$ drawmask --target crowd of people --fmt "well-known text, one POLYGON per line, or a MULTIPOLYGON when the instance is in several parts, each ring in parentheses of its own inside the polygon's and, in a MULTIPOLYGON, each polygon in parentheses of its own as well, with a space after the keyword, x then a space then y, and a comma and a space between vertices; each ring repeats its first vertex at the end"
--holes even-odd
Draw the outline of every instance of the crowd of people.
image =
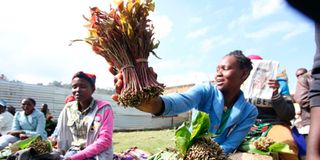
POLYGON ((36 108, 36 101, 32 98, 25 98, 21 100, 21 105, 22 111, 17 112, 13 115, 7 111, 7 104, 4 100, 0 100, 0 125, 1 130, 0 143, 0 150, 15 142, 29 138, 33 136, 40 136, 44 140, 50 140, 52 145, 62 154, 65 160, 76 159, 112 159, 113 155, 112 144, 113 122, 113 112, 110 103, 102 100, 94 99, 92 96, 95 90, 95 75, 86 73, 79 71, 72 78, 72 95, 66 96, 65 105, 59 116, 57 122, 54 121, 47 104, 42 104, 41 110, 36 108))
MULTIPOLYGON (((137 107, 139 110, 159 116, 176 115, 180 113, 195 109, 209 114, 211 124, 209 131, 218 135, 214 139, 221 147, 226 154, 232 153, 236 151, 250 131, 253 125, 268 126, 269 128, 266 136, 271 138, 276 141, 288 144, 293 153, 279 153, 279 158, 294 160, 306 154, 299 154, 299 148, 291 130, 293 126, 297 127, 300 134, 307 138, 310 125, 310 103, 307 95, 308 93, 311 73, 304 68, 299 68, 296 73, 297 81, 297 86, 294 94, 290 94, 286 83, 281 83, 279 79, 270 79, 265 83, 273 90, 269 105, 262 105, 246 99, 241 87, 249 76, 253 67, 252 60, 262 60, 261 56, 255 55, 246 56, 239 50, 235 50, 224 56, 217 66, 215 77, 213 81, 202 84, 196 85, 186 92, 163 95, 153 98, 137 107), (294 103, 297 103, 300 109, 299 112, 295 112, 294 103)), ((12 143, 29 137, 35 135, 39 135, 44 139, 49 139, 54 147, 60 151, 64 155, 65 159, 94 159, 99 157, 103 159, 112 159, 113 153, 112 149, 113 115, 112 108, 109 102, 99 100, 91 97, 95 90, 95 75, 79 71, 71 78, 72 90, 72 95, 66 97, 65 105, 59 116, 57 122, 52 122, 52 116, 47 104, 42 104, 41 110, 35 109, 36 101, 31 98, 26 98, 21 100, 22 111, 17 112, 13 115, 7 111, 7 105, 5 101, 0 100, 0 116, 1 124, 6 126, 1 127, 0 150, 12 143)))

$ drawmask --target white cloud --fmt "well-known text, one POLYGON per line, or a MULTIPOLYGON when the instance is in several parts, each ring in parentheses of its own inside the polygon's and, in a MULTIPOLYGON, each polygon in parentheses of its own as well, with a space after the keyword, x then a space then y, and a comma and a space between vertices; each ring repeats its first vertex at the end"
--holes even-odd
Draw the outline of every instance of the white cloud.
POLYGON ((279 10, 283 7, 283 0, 253 0, 252 3, 252 17, 255 19, 261 18, 272 14, 279 10))
POLYGON ((155 35, 156 39, 163 39, 165 38, 169 35, 172 30, 173 23, 169 18, 168 16, 163 16, 152 14, 150 14, 150 18, 153 22, 155 35))
POLYGON ((304 24, 300 24, 298 25, 297 25, 290 30, 288 30, 288 31, 283 37, 284 40, 287 40, 299 35, 306 32, 312 28, 308 25, 304 24))
POLYGON ((216 36, 214 37, 208 38, 203 41, 201 48, 204 52, 209 52, 212 48, 223 45, 230 44, 228 43, 232 42, 232 39, 224 36, 216 36))
POLYGON ((282 9, 284 7, 284 3, 283 0, 253 0, 252 3, 251 13, 246 12, 239 16, 239 17, 228 24, 228 28, 233 29, 239 27, 243 27, 255 20, 271 15, 282 9))
POLYGON ((202 18, 200 17, 191 17, 189 21, 194 24, 200 24, 198 23, 202 22, 202 18))
POLYGON ((204 28, 202 28, 189 33, 188 33, 186 37, 189 38, 193 39, 196 38, 200 37, 207 34, 208 32, 208 28, 206 27, 204 28))
MULTIPOLYGON (((1 19, 9 24, 0 26, 0 31, 9 39, 1 49, 10 51, 11 55, 6 55, 7 58, 13 57, 5 64, 0 64, 5 68, 10 68, 10 72, 7 73, 9 80, 17 80, 28 83, 40 83, 47 84, 55 80, 65 83, 70 83, 71 76, 76 72, 81 70, 93 73, 97 75, 97 86, 104 87, 109 86, 113 86, 113 76, 109 75, 107 65, 103 58, 94 54, 89 46, 83 42, 79 42, 70 47, 68 45, 71 39, 85 38, 87 31, 83 26, 86 22, 81 15, 90 13, 89 7, 98 5, 97 2, 85 1, 79 2, 74 0, 66 1, 59 0, 55 1, 50 1, 32 0, 28 1, 12 0, 0 5, 1 13, 10 13, 10 17, 6 14, 0 14, 1 19), (15 40, 12 40, 10 35, 14 35, 15 40), (32 7, 33 4, 38 4, 37 7, 32 7), (19 3, 19 5, 14 4, 19 3)), ((104 1, 104 6, 107 6, 108 2, 104 1)))
POLYGON ((268 37, 273 34, 281 32, 287 32, 287 31, 292 29, 293 26, 294 25, 288 22, 284 21, 285 22, 278 22, 270 24, 267 26, 266 26, 260 30, 259 30, 255 32, 250 33, 246 35, 245 36, 245 37, 250 38, 256 39, 259 38, 264 38, 268 37))
POLYGON ((242 15, 238 18, 232 21, 228 24, 228 28, 230 29, 234 29, 245 25, 249 22, 251 21, 251 17, 249 15, 245 14, 242 15))
POLYGON ((270 24, 266 26, 260 30, 246 34, 245 37, 248 38, 256 39, 267 38, 271 36, 276 34, 281 35, 281 34, 283 35, 282 39, 287 40, 291 38, 301 34, 307 32, 311 27, 305 24, 295 24, 285 21, 281 21, 283 22, 277 22, 270 24))

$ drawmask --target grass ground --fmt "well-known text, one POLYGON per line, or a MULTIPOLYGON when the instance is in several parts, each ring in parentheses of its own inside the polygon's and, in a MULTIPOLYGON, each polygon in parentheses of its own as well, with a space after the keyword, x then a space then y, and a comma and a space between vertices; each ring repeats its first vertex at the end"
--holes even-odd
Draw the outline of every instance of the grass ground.
POLYGON ((168 147, 175 147, 174 138, 175 129, 163 129, 165 130, 160 130, 140 131, 114 132, 113 137, 113 142, 114 152, 121 152, 136 146, 137 147, 152 154, 154 154, 168 147))

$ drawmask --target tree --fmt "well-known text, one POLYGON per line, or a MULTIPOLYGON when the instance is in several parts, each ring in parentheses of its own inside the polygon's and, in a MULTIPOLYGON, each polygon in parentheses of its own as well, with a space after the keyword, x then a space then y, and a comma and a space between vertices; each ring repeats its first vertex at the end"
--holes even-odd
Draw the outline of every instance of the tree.
POLYGON ((49 86, 62 87, 63 87, 61 80, 60 82, 58 81, 54 81, 52 82, 51 82, 47 85, 49 86))
POLYGON ((3 74, 0 75, 0 80, 6 80, 7 81, 8 80, 6 76, 3 74))

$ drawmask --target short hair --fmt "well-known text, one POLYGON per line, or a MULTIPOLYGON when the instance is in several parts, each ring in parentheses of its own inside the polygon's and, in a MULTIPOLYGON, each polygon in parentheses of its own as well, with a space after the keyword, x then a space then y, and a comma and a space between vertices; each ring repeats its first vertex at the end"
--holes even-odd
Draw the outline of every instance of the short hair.
POLYGON ((305 68, 298 68, 296 71, 296 72, 301 71, 304 73, 307 73, 309 71, 305 68))
POLYGON ((34 107, 36 105, 36 101, 32 98, 23 98, 26 100, 31 102, 32 104, 33 102, 34 107))
POLYGON ((237 50, 233 51, 226 55, 225 57, 228 56, 233 56, 235 57, 238 64, 241 70, 242 69, 248 69, 246 70, 251 71, 253 68, 251 59, 247 57, 243 54, 241 50, 237 50))

